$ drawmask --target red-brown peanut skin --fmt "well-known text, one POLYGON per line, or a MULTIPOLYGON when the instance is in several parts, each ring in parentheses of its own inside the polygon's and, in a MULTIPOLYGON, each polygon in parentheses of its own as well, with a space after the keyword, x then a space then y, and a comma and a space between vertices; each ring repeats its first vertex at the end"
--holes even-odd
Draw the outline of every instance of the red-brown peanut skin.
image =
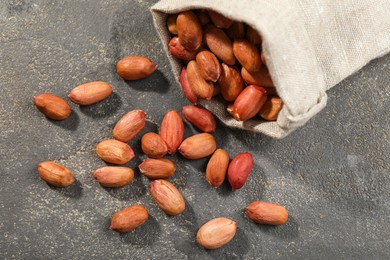
POLYGON ((43 93, 45 94, 40 94, 34 97, 34 102, 38 110, 42 113, 47 117, 54 120, 63 120, 69 117, 71 113, 71 108, 67 102, 63 99, 53 94, 47 93, 43 93))
POLYGON ((246 39, 247 39, 252 43, 259 47, 260 47, 262 43, 262 39, 258 32, 254 29, 252 27, 248 26, 246 33, 246 39))
POLYGON ((110 163, 117 164, 124 164, 128 162, 133 159, 135 155, 134 152, 130 146, 126 143, 113 139, 109 139, 101 142, 96 146, 96 152, 99 157, 103 160, 110 163))
POLYGON ((262 118, 269 121, 273 121, 276 120, 279 114, 279 113, 283 107, 283 102, 280 97, 270 97, 260 111, 259 114, 262 118))
POLYGON ((230 19, 217 12, 210 10, 208 12, 209 16, 213 23, 216 27, 222 29, 226 29, 230 27, 233 23, 234 22, 230 19))
POLYGON ((124 58, 117 63, 117 74, 125 80, 136 80, 144 78, 148 76, 154 72, 157 68, 157 66, 148 58, 141 56, 129 56, 124 58))
POLYGON ((226 65, 227 64, 222 64, 222 68, 221 75, 219 80, 219 84, 221 88, 221 92, 222 96, 226 101, 231 102, 235 100, 239 95, 242 91, 244 87, 244 82, 240 74, 240 73, 235 67, 226 65))
POLYGON ((167 17, 167 26, 168 30, 171 34, 176 35, 178 34, 176 22, 177 18, 177 14, 172 14, 167 17))
POLYGON ((197 51, 189 51, 182 46, 180 42, 178 37, 175 37, 171 39, 168 45, 168 49, 171 55, 177 58, 181 59, 185 61, 189 61, 195 59, 197 51))
POLYGON ((200 23, 196 15, 191 11, 184 11, 179 14, 177 18, 176 23, 179 39, 180 43, 189 51, 194 51, 199 48, 202 42, 202 28, 200 23))
POLYGON ((216 249, 221 247, 225 245, 231 241, 234 237, 237 229, 237 225, 235 221, 223 217, 219 217, 211 220, 201 226, 197 233, 196 241, 202 246, 207 249, 216 249))
POLYGON ((71 171, 64 166, 60 164, 56 163, 52 161, 46 161, 38 164, 38 172, 40 177, 49 184, 58 187, 66 187, 71 185, 74 183, 75 179, 71 171))
POLYGON ((118 121, 113 130, 113 137, 118 140, 123 142, 127 142, 131 141, 134 137, 144 129, 146 122, 146 113, 142 110, 133 110, 127 113, 118 121))
POLYGON ((229 156, 227 152, 223 149, 217 149, 213 154, 210 159, 207 165, 206 172, 206 179, 214 188, 218 188, 224 181, 225 180, 228 167, 229 163, 229 156))
POLYGON ((239 189, 241 189, 244 185, 253 167, 254 162, 253 157, 249 152, 245 152, 237 155, 233 158, 229 165, 228 170, 228 180, 231 186, 233 191, 239 189))
POLYGON ((106 187, 120 187, 124 186, 128 184, 133 180, 134 176, 134 172, 131 168, 125 167, 111 166, 107 166, 98 169, 94 172, 92 176, 99 182, 101 186, 106 187))
POLYGON ((123 233, 129 232, 138 227, 144 224, 148 219, 148 212, 144 206, 140 205, 134 205, 116 212, 112 217, 112 219, 110 229, 118 232, 123 233))
POLYGON ((252 73, 259 71, 262 65, 261 57, 260 54, 255 45, 246 40, 242 39, 239 39, 234 41, 233 46, 233 51, 236 58, 243 67, 248 71, 252 73))
POLYGON ((262 86, 267 87, 274 87, 274 85, 272 79, 266 66, 261 66, 259 71, 254 73, 249 72, 243 67, 241 71, 241 75, 244 81, 249 84, 262 86))
POLYGON ((197 104, 198 99, 194 92, 189 84, 187 75, 187 71, 186 67, 183 67, 180 75, 180 79, 179 79, 182 89, 184 96, 193 104, 197 104))
POLYGON ((261 224, 276 225, 280 225, 285 224, 288 220, 288 212, 284 207, 280 205, 267 202, 259 201, 255 201, 247 206, 246 210, 246 214, 248 218, 257 223, 261 224))
POLYGON ((233 107, 233 115, 236 120, 241 121, 245 121, 257 115, 262 107, 265 103, 267 99, 266 90, 262 87, 253 85, 249 85, 242 91, 235 101, 233 107))
POLYGON ((178 189, 174 185, 169 182, 165 180, 160 179, 150 182, 150 193, 153 198, 160 208, 168 215, 174 216, 182 213, 185 209, 185 201, 182 195, 178 189))
POLYGON ((233 45, 231 41, 224 31, 221 30, 212 25, 207 25, 204 31, 203 37, 204 42, 213 53, 223 62, 229 65, 234 65, 236 60, 233 51, 233 45))
POLYGON ((166 143, 168 147, 168 153, 171 155, 175 154, 182 141, 184 137, 184 124, 182 119, 177 111, 173 110, 171 110, 166 113, 162 121, 160 129, 160 135, 162 138, 166 143))
POLYGON ((210 21, 209 15, 208 14, 206 10, 197 10, 195 11, 200 22, 202 26, 203 26, 209 23, 210 21))
POLYGON ((100 81, 95 81, 97 82, 91 82, 79 85, 72 90, 68 96, 71 101, 77 104, 82 105, 90 105, 96 103, 105 99, 110 96, 112 92, 112 88, 108 83, 100 81))
POLYGON ((232 40, 241 39, 245 37, 245 27, 244 23, 240 22, 235 22, 227 29, 227 33, 228 35, 232 40))
POLYGON ((173 162, 167 159, 153 159, 149 158, 147 159, 146 159, 138 166, 141 173, 147 177, 151 179, 161 179, 168 178, 174 175, 176 168, 173 162))
POLYGON ((214 117, 208 110, 195 106, 185 106, 182 108, 182 112, 186 120, 199 129, 204 132, 214 132, 216 128, 216 122, 214 117))
POLYGON ((198 98, 207 99, 205 100, 210 100, 212 97, 214 87, 212 83, 205 80, 202 75, 200 71, 199 67, 196 61, 193 60, 188 63, 187 68, 187 76, 189 84, 192 90, 198 98))
POLYGON ((182 156, 183 155, 185 158, 190 159, 198 159, 206 157, 212 154, 216 149, 216 142, 214 136, 208 133, 199 133, 201 134, 196 134, 187 138, 183 141, 178 149, 182 156))
POLYGON ((141 148, 142 150, 148 157, 158 159, 163 157, 167 154, 168 150, 168 146, 167 145, 160 135, 152 132, 147 132, 149 133, 144 134, 142 138, 141 139, 141 148))
POLYGON ((215 82, 219 79, 221 72, 221 66, 217 58, 212 52, 206 50, 199 52, 196 56, 196 61, 203 77, 206 81, 210 81, 215 82))

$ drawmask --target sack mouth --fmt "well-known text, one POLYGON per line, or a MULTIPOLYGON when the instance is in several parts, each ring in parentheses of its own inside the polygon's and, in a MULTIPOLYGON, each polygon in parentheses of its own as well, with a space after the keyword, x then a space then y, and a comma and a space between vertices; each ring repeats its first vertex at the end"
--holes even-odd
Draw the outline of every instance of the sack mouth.
MULTIPOLYGON (((168 14, 172 14, 187 10, 202 9, 212 10, 221 13, 232 20, 244 22, 255 29, 263 38, 262 49, 267 59, 267 66, 277 91, 284 103, 283 109, 279 114, 277 121, 270 122, 262 120, 256 120, 252 119, 246 122, 239 122, 231 118, 226 111, 221 112, 221 107, 216 99, 209 101, 200 101, 199 104, 209 110, 228 126, 259 132, 275 138, 283 138, 297 128, 303 125, 312 117, 325 107, 327 98, 324 89, 325 82, 321 75, 316 58, 308 60, 308 57, 316 57, 304 25, 299 23, 299 14, 291 15, 296 10, 277 10, 265 1, 260 1, 264 5, 262 10, 252 10, 246 7, 245 15, 236 12, 235 8, 222 1, 181 1, 174 4, 167 0, 162 0, 152 7, 151 10, 155 24, 171 65, 176 80, 179 84, 179 77, 182 66, 180 60, 169 55, 168 44, 171 37, 166 27, 166 18, 168 14), (292 33, 287 33, 283 42, 278 41, 281 32, 295 32, 297 26, 301 28, 299 36, 292 33), (287 13, 295 19, 289 24, 283 18, 287 13), (278 24, 277 20, 284 21, 278 24), (302 47, 301 43, 307 43, 302 47), (291 60, 303 62, 298 63, 291 60), (281 63, 284 67, 280 68, 281 63)), ((249 5, 249 1, 240 1, 233 4, 240 6, 249 5)))

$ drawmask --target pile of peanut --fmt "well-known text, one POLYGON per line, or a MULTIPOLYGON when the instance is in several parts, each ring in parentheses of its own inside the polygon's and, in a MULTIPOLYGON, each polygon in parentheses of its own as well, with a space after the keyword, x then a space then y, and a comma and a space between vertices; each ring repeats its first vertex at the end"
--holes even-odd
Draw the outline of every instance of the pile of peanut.
MULTIPOLYGON (((185 119, 200 131, 184 140, 184 121, 176 110, 168 111, 162 120, 159 133, 149 132, 144 134, 141 139, 141 147, 144 154, 148 156, 138 167, 140 172, 150 179, 150 194, 156 203, 166 214, 174 216, 182 213, 186 207, 185 201, 180 191, 171 183, 165 179, 174 176, 177 167, 171 160, 164 158, 167 154, 173 156, 177 151, 186 159, 198 159, 211 156, 208 162, 205 176, 210 185, 217 189, 227 179, 233 190, 242 189, 253 167, 253 156, 247 152, 237 154, 231 161, 225 149, 218 148, 213 133, 216 128, 216 121, 212 114, 205 109, 194 105, 182 107, 182 113, 185 119)), ((246 120, 259 113, 269 118, 271 109, 264 110, 268 90, 260 86, 252 85, 245 87, 237 68, 233 67, 236 57, 243 66, 242 71, 247 70, 247 62, 230 47, 232 52, 228 59, 221 66, 214 54, 204 49, 200 51, 202 31, 199 20, 204 21, 209 18, 205 12, 198 12, 198 17, 192 12, 185 12, 178 15, 176 24, 180 36, 173 39, 177 46, 193 46, 189 49, 179 47, 195 59, 188 63, 187 70, 183 69, 181 80, 185 94, 195 104, 198 97, 209 99, 218 88, 213 83, 219 81, 222 96, 229 101, 235 100, 232 111, 233 116, 240 120, 246 120), (181 43, 182 27, 181 16, 186 23, 195 21, 200 32, 196 39, 181 43), (257 109, 248 108, 248 102, 257 109)), ((146 113, 142 110, 138 109, 129 112, 120 119, 113 129, 113 138, 102 141, 96 145, 96 153, 103 161, 115 165, 126 164, 136 156, 128 143, 144 129, 146 121, 146 113)), ((198 230, 196 239, 199 244, 208 249, 216 249, 230 242, 235 235, 237 226, 235 221, 224 217, 211 219, 198 230)), ((247 206, 246 213, 249 219, 261 224, 280 225, 288 221, 288 212, 283 206, 261 201, 255 201, 247 206)), ((123 233, 128 232, 146 223, 149 215, 147 209, 142 205, 132 205, 113 214, 110 229, 123 233)), ((113 88, 106 82, 90 82, 78 86, 71 91, 68 97, 73 102, 80 105, 91 105, 109 97, 113 88)), ((149 58, 137 56, 129 56, 117 62, 117 73, 125 80, 138 80, 151 74, 158 68, 149 58)), ((92 175, 103 187, 120 187, 130 184, 134 178, 133 168, 120 166, 107 166, 95 170, 92 175)), ((69 117, 72 111, 66 100, 53 94, 45 93, 34 97, 35 106, 45 115, 54 120, 63 120, 69 117)), ((49 184, 58 187, 66 187, 72 185, 75 179, 71 171, 64 166, 52 161, 38 163, 38 172, 40 177, 49 184)), ((243 35, 244 26, 239 23, 229 22, 230 26, 224 25, 233 36, 239 32, 243 35)), ((226 34, 209 23, 204 33, 207 43, 208 33, 226 34)), ((249 68, 250 73, 257 73, 257 69, 266 70, 258 56, 258 64, 249 68)), ((229 21, 221 16, 210 12, 210 16, 213 21, 229 21)), ((172 21, 176 21, 176 16, 169 16, 168 21, 170 32, 174 26, 172 21)), ((220 47, 221 54, 216 55, 221 59, 225 57, 226 49, 220 47)), ((240 39, 243 45, 251 48, 256 45, 240 39)), ((255 46, 252 53, 259 54, 255 46)), ((208 43, 210 49, 215 45, 208 43)), ((271 101, 271 108, 275 107, 271 101)), ((187 24, 187 28, 192 28, 187 24)))
POLYGON ((167 19, 167 27, 172 36, 167 48, 171 55, 181 60, 184 65, 180 77, 183 93, 191 103, 196 104, 198 98, 209 100, 214 96, 221 95, 226 104, 227 111, 238 121, 245 121, 255 117, 270 121, 276 120, 283 105, 282 100, 278 97, 273 83, 266 66, 266 61, 261 48, 261 38, 257 31, 242 22, 233 21, 214 11, 197 10, 193 11, 185 11, 178 14, 169 15, 167 19))

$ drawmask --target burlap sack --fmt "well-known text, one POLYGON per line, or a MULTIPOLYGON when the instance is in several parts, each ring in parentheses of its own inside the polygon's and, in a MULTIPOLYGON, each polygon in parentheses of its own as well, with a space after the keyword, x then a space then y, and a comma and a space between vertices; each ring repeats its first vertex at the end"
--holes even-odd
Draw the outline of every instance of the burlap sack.
MULTIPOLYGON (((283 138, 296 128, 301 126, 326 106, 327 98, 326 91, 367 64, 370 60, 388 53, 390 49, 390 0, 255 0, 162 0, 152 7, 152 13, 156 27, 166 50, 170 37, 166 27, 166 14, 175 13, 186 10, 195 9, 212 9, 234 20, 242 21, 253 27, 261 34, 263 41, 263 49, 271 76, 279 94, 285 104, 276 122, 266 122, 259 120, 250 120, 246 122, 237 122, 227 113, 223 104, 216 100, 208 101, 202 101, 201 105, 211 111, 227 125, 263 133, 275 138, 283 138)), ((172 66, 174 75, 178 80, 181 67, 180 62, 168 55, 172 66)))

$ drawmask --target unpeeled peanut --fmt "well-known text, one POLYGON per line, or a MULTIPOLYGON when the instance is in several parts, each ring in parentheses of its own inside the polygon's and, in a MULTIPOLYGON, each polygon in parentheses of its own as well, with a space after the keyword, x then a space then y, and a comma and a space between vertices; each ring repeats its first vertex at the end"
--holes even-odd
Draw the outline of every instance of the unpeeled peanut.
POLYGON ((213 23, 216 27, 222 29, 226 29, 230 27, 233 23, 234 22, 230 19, 217 12, 210 10, 208 12, 209 16, 213 23))
POLYGON ((54 186, 61 187, 66 187, 71 185, 75 180, 73 175, 69 169, 68 169, 64 166, 59 164, 52 161, 46 161, 38 164, 38 172, 41 179, 54 186))
POLYGON ((236 190, 242 188, 244 185, 252 169, 254 162, 253 157, 249 152, 245 152, 237 155, 233 158, 229 165, 228 170, 227 177, 228 175, 228 180, 232 188, 232 190, 236 190))
POLYGON ((63 120, 69 117, 71 113, 71 108, 67 102, 63 99, 53 94, 47 93, 43 93, 45 94, 40 94, 34 97, 34 102, 38 110, 42 113, 47 117, 54 120, 63 120))
POLYGON ((199 20, 202 26, 203 26, 209 23, 210 21, 210 19, 208 15, 207 11, 203 10, 197 10, 196 13, 199 20))
POLYGON ((229 163, 229 156, 227 152, 223 149, 217 149, 213 154, 210 159, 207 165, 206 172, 206 179, 213 187, 217 188, 224 182, 226 175, 229 163))
POLYGON ((167 159, 152 159, 148 158, 143 161, 138 167, 141 173, 147 177, 151 179, 161 179, 168 178, 174 175, 174 174, 176 170, 175 164, 171 161, 167 159))
POLYGON ((214 117, 208 110, 195 106, 184 106, 182 109, 182 113, 186 120, 199 129, 204 132, 211 132, 215 131, 216 127, 216 122, 214 117))
POLYGON ((181 144, 178 150, 185 158, 190 159, 198 159, 209 156, 210 155, 216 150, 216 142, 212 134, 206 133, 200 133, 202 134, 197 134, 189 137, 184 140, 181 144))
POLYGON ((194 12, 190 11, 184 11, 179 14, 177 18, 176 23, 178 34, 179 40, 183 47, 189 51, 194 51, 199 48, 202 42, 202 28, 200 23, 197 17, 194 12))
POLYGON ((231 41, 224 31, 221 30, 212 25, 207 25, 204 31, 203 35, 204 41, 210 50, 220 59, 225 63, 229 65, 234 65, 235 61, 235 57, 233 51, 233 46, 231 41))
POLYGON ((274 85, 272 79, 268 70, 266 66, 261 66, 260 70, 258 72, 252 73, 248 71, 243 67, 241 71, 242 78, 243 78, 246 83, 253 85, 257 85, 267 87, 274 87, 274 85))
POLYGON ((234 41, 233 46, 233 51, 235 56, 241 65, 249 72, 254 73, 260 70, 262 63, 259 51, 257 49, 253 43, 252 45, 249 41, 242 39, 238 39, 234 41))
POLYGON ((118 232, 123 233, 129 232, 138 227, 144 224, 148 219, 148 212, 144 206, 140 205, 134 205, 121 210, 115 213, 112 217, 111 226, 110 224, 110 229, 118 232))
POLYGON ((270 97, 272 98, 268 98, 266 102, 260 111, 259 114, 262 118, 269 121, 273 121, 276 120, 279 114, 279 113, 283 107, 283 102, 280 97, 270 97))
POLYGON ((187 76, 190 87, 197 97, 208 100, 210 100, 212 97, 214 85, 210 82, 207 82, 203 77, 201 73, 198 65, 196 61, 193 60, 188 63, 187 68, 187 76))
POLYGON ((182 119, 177 111, 173 110, 171 110, 166 113, 162 121, 160 128, 160 135, 162 138, 166 143, 168 147, 168 153, 171 155, 175 154, 178 148, 182 142, 184 135, 184 124, 182 119))
POLYGON ((157 204, 166 214, 174 216, 182 213, 185 209, 185 201, 182 195, 173 184, 165 180, 160 179, 151 182, 150 187, 150 193, 153 198, 157 204))
POLYGON ((221 66, 218 60, 212 52, 205 50, 200 52, 196 55, 196 61, 198 65, 200 72, 205 80, 208 81, 217 82, 220 76, 221 72, 221 66))
POLYGON ((177 35, 178 34, 176 22, 177 18, 177 15, 175 14, 171 14, 173 15, 168 15, 167 19, 167 23, 168 31, 174 35, 177 35))
POLYGON ((113 130, 113 137, 118 140, 124 142, 128 142, 132 140, 136 135, 142 131, 145 126, 146 122, 146 113, 142 110, 133 110, 127 113, 118 121, 113 130))
POLYGON ((100 81, 95 81, 97 82, 91 82, 79 85, 72 90, 68 96, 71 101, 77 104, 82 105, 90 105, 96 103, 105 99, 112 93, 112 88, 108 83, 100 81))
POLYGON ((125 80, 136 80, 144 78, 148 76, 154 72, 157 68, 157 66, 148 58, 141 56, 129 56, 124 58, 117 63, 117 73, 125 80))
POLYGON ((227 218, 222 217, 216 218, 209 221, 200 227, 197 233, 197 242, 202 246, 207 249, 216 249, 221 247, 230 242, 234 237, 236 233, 237 226, 236 222, 227 218))
POLYGON ((261 47, 262 39, 258 32, 253 28, 249 26, 248 26, 246 34, 246 39, 250 40, 248 41, 250 42, 258 47, 261 47))
POLYGON ((179 81, 182 88, 183 93, 188 100, 193 104, 197 104, 197 97, 191 87, 188 81, 187 71, 186 67, 183 67, 181 72, 179 81))
POLYGON ((245 121, 257 115, 262 107, 265 103, 267 99, 266 91, 263 87, 253 85, 249 85, 241 92, 235 101, 233 107, 233 115, 236 120, 241 121, 245 121))
POLYGON ((113 139, 109 139, 101 142, 96 146, 96 152, 99 157, 103 160, 110 163, 117 164, 124 164, 128 162, 135 157, 134 153, 131 147, 127 144, 123 142, 113 139))
POLYGON ((245 37, 245 27, 244 23, 240 22, 235 22, 227 29, 227 33, 228 35, 232 40, 241 39, 245 37))
POLYGON ((260 224, 277 225, 281 225, 286 223, 288 219, 288 212, 285 207, 280 205, 267 202, 259 201, 255 201, 247 206, 246 210, 246 214, 248 218, 255 222, 260 224))
POLYGON ((106 187, 120 187, 124 186, 128 184, 133 180, 134 176, 134 172, 131 168, 125 167, 111 166, 107 166, 98 169, 91 175, 98 181, 101 186, 106 187))
POLYGON ((225 100, 230 102, 235 100, 239 95, 242 91, 244 87, 244 82, 241 77, 240 73, 235 67, 226 65, 227 64, 222 64, 222 72, 219 80, 219 84, 221 88, 221 92, 222 96, 225 100))
POLYGON ((175 57, 183 60, 188 61, 195 59, 197 52, 195 51, 190 51, 184 48, 184 47, 180 42, 178 37, 175 37, 171 39, 168 45, 168 49, 171 55, 175 57))
POLYGON ((141 147, 143 152, 151 158, 160 158, 164 157, 167 153, 168 151, 168 147, 167 145, 160 135, 157 134, 152 132, 151 132, 144 134, 141 140, 141 147))

